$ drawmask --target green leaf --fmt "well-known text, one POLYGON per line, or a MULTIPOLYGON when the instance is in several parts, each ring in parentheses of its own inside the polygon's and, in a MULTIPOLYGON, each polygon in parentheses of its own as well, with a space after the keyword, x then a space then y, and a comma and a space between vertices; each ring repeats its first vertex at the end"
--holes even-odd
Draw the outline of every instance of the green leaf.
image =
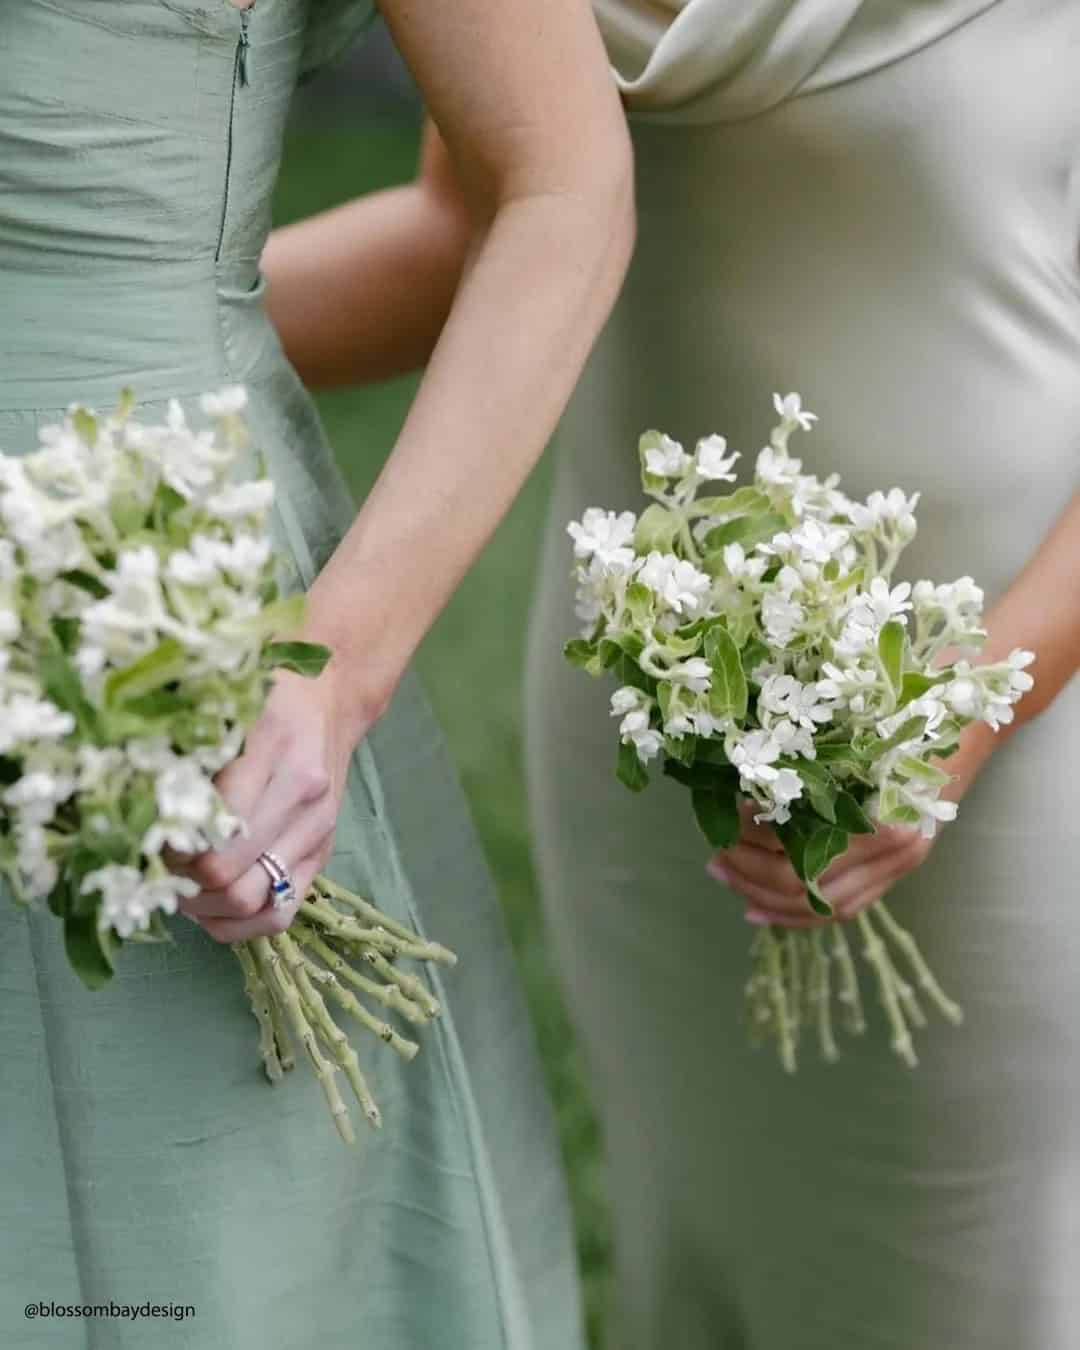
POLYGON ((709 743, 699 741, 697 755, 692 765, 686 765, 673 758, 664 759, 663 774, 693 790, 701 790, 711 792, 719 796, 729 795, 734 797, 738 789, 738 774, 730 768, 704 761, 701 757, 702 750, 709 743))
POLYGON ((265 669, 284 668, 306 677, 316 677, 322 672, 332 655, 331 649, 323 645, 309 642, 295 641, 272 643, 262 650, 259 664, 265 669))
POLYGON ((164 717, 172 717, 181 712, 187 711, 199 706, 198 696, 179 690, 162 688, 123 702, 123 713, 133 716, 154 720, 164 717))
POLYGON ((725 496, 709 497, 699 497, 690 505, 689 514, 693 517, 759 514, 769 511, 770 499, 765 493, 751 486, 744 486, 725 496))
POLYGON ((58 578, 87 592, 96 599, 102 599, 110 594, 109 588, 97 577, 82 569, 72 569, 60 573, 58 578))
POLYGON ((173 943, 175 940, 169 930, 163 916, 160 911, 154 911, 150 917, 148 929, 139 929, 132 933, 129 941, 147 944, 173 943))
POLYGON ((899 697, 903 682, 903 663, 905 640, 905 630, 903 625, 894 619, 882 626, 878 641, 878 651, 882 666, 895 694, 899 697))
POLYGON ((710 711, 714 717, 731 717, 738 721, 745 719, 748 702, 748 687, 739 652, 732 638, 725 628, 718 626, 710 629, 705 638, 705 657, 713 670, 709 700, 710 711))
POLYGON ((75 431, 82 441, 91 448, 95 446, 98 434, 98 425, 96 419, 89 410, 79 407, 72 413, 72 421, 75 431))
POLYGON ((913 755, 905 755, 900 758, 897 764, 897 769, 908 779, 915 779, 931 788, 942 788, 952 781, 952 776, 944 770, 913 755))
POLYGON ((101 728, 97 712, 86 698, 78 671, 69 661, 62 651, 54 649, 42 652, 38 659, 38 673, 44 690, 52 702, 75 717, 79 729, 83 735, 96 742, 100 740, 101 728))
POLYGON ((689 734, 680 737, 664 736, 664 748, 667 755, 676 761, 688 766, 694 764, 697 739, 689 734))
POLYGON ((98 929, 96 915, 67 917, 64 922, 64 935, 66 951, 70 964, 86 986, 94 991, 106 986, 114 975, 114 954, 116 941, 109 930, 102 931, 98 929))
POLYGON ((852 794, 842 790, 836 798, 836 824, 850 834, 871 834, 875 832, 875 825, 852 794))
POLYGON ((785 762, 785 766, 793 768, 799 775, 805 786, 807 798, 814 809, 825 821, 832 823, 836 822, 835 803, 839 790, 830 772, 825 766, 814 761, 801 758, 785 762))
MULTIPOLYGON (((122 493, 115 496, 109 503, 109 515, 121 536, 130 536, 141 530, 147 521, 148 506, 133 493, 122 493)), ((154 509, 151 501, 150 510, 154 509)))
POLYGON ((680 521, 678 517, 659 503, 654 503, 647 507, 638 520, 635 530, 633 542, 636 553, 643 555, 653 551, 664 553, 670 552, 674 542, 680 531, 680 521))
POLYGON ((875 759, 907 741, 917 739, 925 730, 927 723, 927 717, 920 716, 907 719, 901 725, 891 736, 884 740, 873 741, 869 743, 872 747, 872 755, 875 759))
POLYGON ((65 616, 57 615, 52 618, 51 627, 64 654, 71 655, 75 652, 79 644, 80 628, 79 620, 72 616, 65 616))
POLYGON ((648 785, 649 779, 648 773, 638 756, 634 743, 620 743, 617 762, 616 777, 631 791, 640 792, 648 785))
POLYGON ((842 854, 848 846, 848 833, 835 825, 823 825, 810 836, 806 843, 804 854, 805 880, 814 880, 823 873, 832 860, 842 854))
POLYGON ((564 646, 563 652, 566 659, 573 665, 579 668, 586 668, 596 655, 596 648, 593 643, 583 639, 575 639, 567 642, 564 646))
POLYGON ((721 795, 709 790, 694 789, 691 797, 694 814, 700 828, 709 844, 718 849, 730 848, 740 839, 741 825, 735 794, 721 795))
POLYGON ((105 706, 112 708, 150 692, 180 677, 186 668, 186 654, 182 643, 174 638, 165 638, 151 651, 130 665, 109 675, 105 684, 105 706))
POLYGON ((705 536, 705 547, 709 550, 719 550, 730 543, 740 543, 747 552, 759 543, 769 540, 777 533, 786 530, 789 521, 779 514, 768 512, 763 514, 747 515, 736 518, 712 529, 705 536))
POLYGON ((634 582, 628 586, 626 594, 626 604, 636 625, 641 628, 649 626, 655 614, 655 596, 649 587, 639 582, 634 582))
POLYGON ((934 676, 929 676, 919 672, 910 671, 903 675, 897 706, 899 710, 934 687, 952 678, 948 672, 934 676))

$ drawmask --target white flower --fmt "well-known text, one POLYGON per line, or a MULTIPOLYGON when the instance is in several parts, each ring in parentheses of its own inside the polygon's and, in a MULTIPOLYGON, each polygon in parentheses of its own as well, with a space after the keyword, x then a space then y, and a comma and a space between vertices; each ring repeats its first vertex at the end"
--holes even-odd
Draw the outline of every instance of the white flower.
POLYGON ((218 805, 218 795, 211 781, 188 759, 178 759, 175 764, 160 774, 156 784, 156 795, 159 811, 163 818, 196 826, 208 824, 218 805))
POLYGON ((755 475, 758 480, 768 486, 780 489, 790 489, 800 475, 801 461, 792 457, 784 450, 768 446, 760 451, 755 464, 755 475))
POLYGON ((897 732, 905 723, 914 718, 926 718, 925 730, 902 744, 907 745, 918 743, 925 736, 933 735, 947 715, 947 708, 939 689, 933 688, 895 713, 877 723, 877 732, 882 739, 887 739, 897 732))
POLYGON ((21 742, 55 741, 75 730, 75 720, 72 714, 60 709, 50 701, 22 693, 15 693, 4 703, 0 704, 0 753, 5 753, 21 742))
POLYGON ((601 558, 593 556, 586 567, 579 566, 577 573, 577 587, 575 601, 575 612, 582 624, 582 634, 588 638, 600 617, 606 614, 612 616, 624 605, 626 586, 631 574, 631 564, 618 561, 604 562, 601 558))
POLYGON ((636 523, 635 515, 628 511, 618 514, 598 508, 590 508, 585 511, 581 522, 573 521, 568 524, 567 531, 574 541, 574 553, 580 560, 596 556, 602 563, 628 566, 633 560, 633 540, 636 523))
POLYGON ((674 683, 684 685, 694 693, 704 693, 709 691, 712 672, 708 661, 698 656, 672 665, 667 672, 668 678, 674 683))
POLYGON ((914 513, 920 497, 918 492, 909 497, 899 487, 894 487, 886 494, 880 491, 871 492, 865 504, 852 502, 847 505, 848 515, 856 529, 866 532, 874 531, 884 524, 895 524, 900 538, 906 541, 914 537, 917 527, 914 513))
POLYGON ((768 786, 766 794, 772 798, 772 806, 766 811, 754 815, 755 823, 771 822, 781 824, 785 823, 791 818, 790 803, 803 795, 803 781, 797 772, 789 768, 779 770, 775 779, 768 786))
POLYGON ((912 609, 909 597, 912 589, 910 583, 903 582, 890 589, 888 582, 883 577, 877 576, 872 579, 868 592, 864 592, 861 598, 871 614, 875 628, 879 628, 893 619, 901 619, 904 614, 912 609))
POLYGON ((103 930, 112 928, 124 939, 138 931, 145 930, 154 912, 176 913, 178 898, 198 894, 200 886, 190 878, 171 875, 147 879, 139 869, 131 866, 111 863, 86 874, 80 886, 81 893, 101 892, 101 902, 98 914, 98 927, 103 930))
POLYGON ((0 642, 11 642, 17 638, 21 630, 21 621, 19 615, 12 609, 0 607, 0 642))
POLYGON ((765 557, 747 557, 742 545, 736 542, 724 546, 722 552, 724 564, 731 578, 736 581, 744 581, 751 584, 759 582, 769 563, 765 557))
POLYGON ((950 822, 956 818, 958 808, 955 802, 943 800, 907 786, 900 789, 900 796, 904 803, 919 812, 918 827, 922 836, 930 839, 935 835, 939 822, 950 822))
POLYGON ((762 687, 758 706, 775 715, 790 718, 793 723, 812 732, 832 718, 834 710, 832 706, 821 701, 820 685, 803 684, 790 675, 782 674, 767 678, 762 687))
POLYGON ((1034 678, 1026 672, 1026 667, 1035 661, 1035 653, 1022 649, 1014 649, 1007 659, 1007 664, 1010 669, 1008 678, 1010 690, 1019 694, 1030 690, 1034 684, 1034 678))
POLYGON ((707 480, 734 481, 737 475, 730 470, 740 457, 740 452, 727 453, 727 442, 722 436, 714 435, 698 441, 696 449, 696 468, 699 476, 707 480))
POLYGON ((206 499, 207 511, 223 520, 236 520, 259 515, 266 511, 273 502, 275 487, 272 479, 260 479, 231 484, 206 499))
POLYGON ((124 770, 127 765, 127 758, 119 747, 109 747, 101 748, 85 743, 78 746, 76 753, 78 768, 78 787, 80 791, 92 793, 100 789, 109 775, 124 770))
POLYGON ((622 717, 628 713, 642 706, 647 701, 647 696, 640 690, 631 686, 623 686, 612 694, 610 702, 611 716, 622 717))
POLYGON ((800 394, 792 392, 785 396, 775 393, 773 397, 774 407, 777 413, 785 422, 797 425, 805 430, 809 430, 818 419, 816 415, 802 408, 800 394))
POLYGON ((42 823, 51 819, 57 805, 71 797, 76 788, 76 781, 73 775, 52 772, 44 767, 25 770, 19 778, 4 791, 3 798, 6 804, 21 810, 29 819, 42 823))
POLYGON ((42 824, 20 817, 15 824, 16 844, 16 863, 23 882, 33 898, 42 898, 52 890, 59 876, 59 869, 49 856, 46 834, 42 824))
POLYGON ((199 400, 201 410, 210 417, 221 418, 238 414, 247 406, 248 398, 246 389, 239 385, 225 387, 216 393, 205 393, 199 400))
POLYGON ((691 457, 685 453, 682 445, 667 435, 661 435, 660 446, 648 448, 645 452, 645 466, 648 473, 658 477, 678 477, 684 475, 692 463, 691 457))
POLYGON ((773 762, 780 757, 781 751, 776 739, 767 731, 762 730, 743 733, 732 732, 727 738, 726 751, 730 762, 739 770, 741 783, 745 788, 759 783, 767 784, 779 776, 773 762))
POLYGON ((640 761, 646 763, 657 755, 662 747, 663 741, 661 733, 650 726, 650 712, 648 707, 640 707, 627 713, 620 724, 619 731, 622 742, 634 745, 640 761))
POLYGON ((676 555, 653 552, 639 564, 636 575, 638 580, 648 587, 671 609, 680 614, 693 615, 701 608, 711 587, 710 577, 676 555))
POLYGON ((759 544, 759 552, 782 557, 795 556, 800 562, 822 565, 828 562, 847 545, 850 536, 848 530, 842 527, 825 525, 813 518, 806 518, 794 531, 777 533, 770 541, 759 544))
POLYGON ((762 602, 762 619, 768 639, 774 646, 783 648, 790 644, 805 618, 805 612, 802 606, 778 590, 768 590, 764 596, 762 602))
POLYGON ((982 691, 978 682, 965 675, 949 683, 943 690, 943 696, 949 707, 960 716, 972 719, 980 718, 983 706, 982 691))

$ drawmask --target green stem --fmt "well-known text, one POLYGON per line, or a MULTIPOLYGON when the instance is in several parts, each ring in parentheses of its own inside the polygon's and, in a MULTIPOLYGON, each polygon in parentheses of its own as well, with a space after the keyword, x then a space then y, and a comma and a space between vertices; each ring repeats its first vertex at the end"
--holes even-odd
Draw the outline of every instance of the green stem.
POLYGON ((946 995, 934 976, 911 933, 896 922, 884 902, 879 901, 875 908, 875 912, 887 935, 900 949, 907 959, 918 985, 948 1021, 955 1025, 963 1023, 963 1010, 946 995))
POLYGON ((769 927, 765 953, 769 977, 769 986, 777 1032, 781 1062, 786 1072, 794 1073, 796 1069, 796 1051, 785 987, 780 944, 774 931, 769 927))
MULTIPOLYGON (((323 963, 341 980, 345 980, 386 1007, 397 1012, 414 1024, 426 1024, 430 1019, 430 1015, 415 1002, 407 998, 395 984, 381 984, 367 978, 355 970, 342 955, 333 948, 311 927, 302 919, 298 919, 289 930, 293 939, 319 956, 323 963)), ((438 1006, 436 1002, 435 1007, 437 1015, 438 1006)))
POLYGON ((363 1026, 391 1047, 404 1058, 411 1061, 419 1050, 419 1044, 404 1038, 387 1022, 374 1017, 359 1001, 351 991, 345 988, 331 971, 317 965, 311 958, 301 955, 307 978, 313 981, 341 1007, 363 1026))
POLYGON ((269 989, 261 977, 251 951, 244 942, 232 943, 232 949, 240 964, 244 978, 244 986, 259 1028, 259 1051, 267 1077, 272 1082, 279 1082, 283 1076, 283 1067, 277 1049, 272 1011, 273 1003, 269 989))
POLYGON ((859 1035, 864 1033, 866 1029, 857 975, 849 945, 841 923, 833 924, 833 955, 839 969, 839 981, 838 1000, 844 1007, 847 1017, 848 1029, 851 1034, 859 1035))
POLYGON ((813 928, 810 934, 812 957, 811 1003, 816 1005, 819 1040, 823 1058, 830 1063, 836 1062, 839 1056, 832 1025, 831 998, 830 956, 825 947, 823 934, 821 928, 813 928))
POLYGON ((316 1035, 308 1020, 299 991, 283 966, 281 955, 269 938, 260 937, 252 940, 251 945, 263 977, 283 1006, 297 1038, 303 1046, 322 1089, 339 1135, 347 1143, 354 1143, 355 1137, 347 1108, 339 1093, 335 1079, 336 1068, 324 1058, 319 1048, 316 1035))
POLYGON ((892 1047, 908 1066, 914 1068, 918 1063, 908 1027, 903 1015, 893 979, 891 966, 886 957, 883 943, 864 913, 860 913, 857 921, 864 943, 865 955, 877 974, 880 998, 892 1031, 892 1047))

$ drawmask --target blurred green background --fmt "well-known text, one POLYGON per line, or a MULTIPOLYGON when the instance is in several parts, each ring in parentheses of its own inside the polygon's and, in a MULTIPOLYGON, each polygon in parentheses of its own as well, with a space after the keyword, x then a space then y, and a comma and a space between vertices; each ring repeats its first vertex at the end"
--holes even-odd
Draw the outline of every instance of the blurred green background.
MULTIPOLYGON (((423 645, 417 663, 457 763, 505 909, 555 1105, 575 1213, 591 1343, 600 1344, 610 1258, 598 1130, 588 1101, 579 1057, 548 959, 531 860, 522 768, 521 695, 524 638, 540 532, 550 476, 550 462, 544 460, 497 535, 423 645), (472 692, 481 680, 497 699, 478 717, 472 692), (484 622, 493 611, 520 617, 509 628, 484 622)), ((418 148, 419 112, 402 72, 382 39, 375 40, 301 96, 293 116, 275 204, 275 223, 284 223, 413 176, 418 148)), ((393 444, 417 382, 412 377, 364 389, 334 391, 319 396, 320 411, 353 491, 359 498, 368 490, 393 444)))

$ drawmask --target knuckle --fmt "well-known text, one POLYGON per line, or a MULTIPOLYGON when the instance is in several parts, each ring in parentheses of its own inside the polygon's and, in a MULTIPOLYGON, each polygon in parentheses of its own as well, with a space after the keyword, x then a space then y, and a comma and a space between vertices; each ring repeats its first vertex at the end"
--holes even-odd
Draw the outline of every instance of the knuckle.
POLYGON ((228 908, 235 917, 243 919, 251 918, 263 908, 264 900, 237 886, 233 886, 225 889, 223 897, 228 908))
POLYGON ((297 770, 296 779, 299 791, 300 800, 306 802, 316 801, 326 795, 331 785, 331 778, 328 770, 323 766, 307 764, 297 770))
POLYGON ((219 854, 207 853, 199 858, 190 869, 193 876, 206 891, 224 891, 234 879, 233 868, 219 854))

